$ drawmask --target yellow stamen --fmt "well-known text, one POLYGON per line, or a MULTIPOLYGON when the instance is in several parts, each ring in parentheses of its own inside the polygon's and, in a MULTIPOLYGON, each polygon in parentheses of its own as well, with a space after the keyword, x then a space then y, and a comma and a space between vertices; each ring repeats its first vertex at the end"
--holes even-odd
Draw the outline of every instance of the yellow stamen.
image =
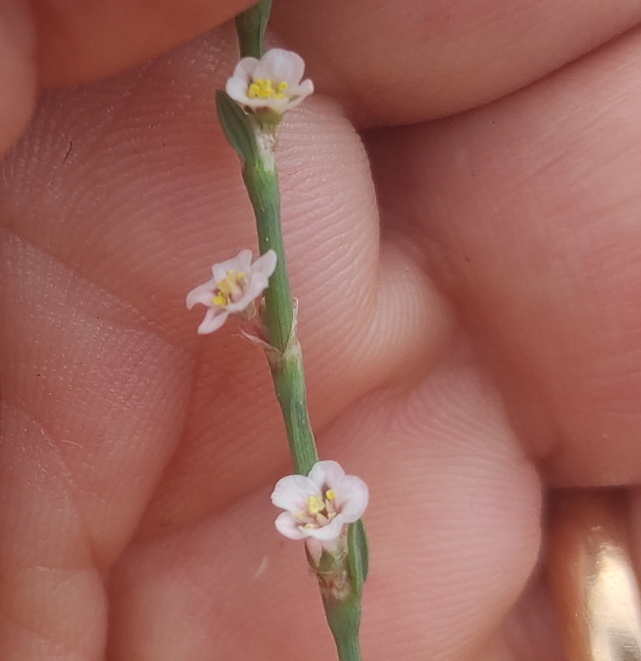
POLYGON ((256 79, 249 85, 248 92, 248 97, 251 98, 266 99, 282 99, 286 98, 285 93, 288 87, 287 82, 279 82, 275 88, 272 81, 268 79, 256 79))
POLYGON ((212 301, 213 305, 222 306, 224 306, 228 304, 228 299, 226 295, 222 293, 219 293, 213 297, 212 301))
POLYGON ((247 280, 245 272, 241 271, 237 272, 231 269, 227 271, 225 278, 217 283, 215 295, 212 300, 212 305, 225 306, 242 295, 244 285, 246 285, 247 280))
POLYGON ((335 499, 335 494, 334 490, 330 489, 326 491, 325 497, 330 501, 335 499))
POLYGON ((227 280, 223 280, 217 283, 217 288, 220 293, 228 297, 231 293, 232 289, 231 283, 227 280))
POLYGON ((310 515, 315 515, 319 512, 324 508, 325 504, 321 496, 314 495, 308 497, 308 511, 310 515))

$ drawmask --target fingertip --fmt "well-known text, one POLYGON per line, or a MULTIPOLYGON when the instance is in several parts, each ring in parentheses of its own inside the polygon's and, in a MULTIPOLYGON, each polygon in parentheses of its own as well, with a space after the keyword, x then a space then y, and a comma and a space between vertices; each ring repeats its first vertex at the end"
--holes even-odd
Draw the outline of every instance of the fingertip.
POLYGON ((64 87, 95 82, 115 75, 188 41, 196 36, 225 23, 252 4, 251 0, 191 0, 181 3, 165 0, 150 2, 131 0, 114 0, 107 2, 100 0, 39 0, 32 5, 39 38, 38 59, 41 84, 49 88, 64 87))
POLYGON ((424 374, 426 370, 440 361, 447 353, 452 335, 454 317, 450 305, 412 255, 411 250, 392 239, 384 237, 380 252, 380 268, 377 286, 377 298, 378 304, 367 340, 361 343, 361 347, 371 352, 373 356, 386 352, 390 356, 387 373, 394 380, 413 374, 424 374))
POLYGON ((35 104, 37 81, 35 58, 35 41, 33 29, 28 13, 21 3, 9 2, 3 4, 0 14, 0 154, 5 153, 19 137, 28 123, 35 104))

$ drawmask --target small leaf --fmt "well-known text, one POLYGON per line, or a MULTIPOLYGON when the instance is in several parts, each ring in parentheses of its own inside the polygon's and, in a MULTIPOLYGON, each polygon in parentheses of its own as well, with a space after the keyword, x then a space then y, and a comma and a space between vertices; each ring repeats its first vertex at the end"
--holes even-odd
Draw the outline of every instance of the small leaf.
POLYGON ((249 118, 243 111, 236 102, 231 99, 225 91, 216 91, 216 99, 217 113, 224 132, 230 144, 238 154, 243 161, 250 162, 255 162, 257 155, 257 149, 254 131, 249 118))
POLYGON ((356 594, 361 595, 364 584, 367 578, 369 567, 369 558, 367 534, 364 525, 363 520, 360 519, 349 525, 348 540, 348 558, 350 573, 356 594))
POLYGON ((272 0, 262 0, 254 6, 237 16, 235 20, 239 42, 241 57, 246 57, 250 56, 259 59, 261 58, 264 52, 264 34, 269 18, 272 4, 272 0))

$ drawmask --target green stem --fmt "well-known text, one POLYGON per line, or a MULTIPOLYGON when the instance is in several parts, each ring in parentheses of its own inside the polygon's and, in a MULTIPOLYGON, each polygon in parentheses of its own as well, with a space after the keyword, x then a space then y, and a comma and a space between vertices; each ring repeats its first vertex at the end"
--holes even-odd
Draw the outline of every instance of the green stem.
POLYGON ((273 133, 256 126, 255 131, 259 157, 252 161, 244 162, 243 177, 256 216, 257 230, 261 255, 272 248, 277 254, 277 265, 265 294, 266 318, 269 342, 275 351, 270 360, 275 389, 282 410, 296 473, 307 474, 319 459, 308 414, 306 389, 301 351, 296 335, 294 310, 288 276, 280 219, 280 196, 273 152, 273 133))
POLYGON ((327 619, 334 638, 340 661, 362 661, 359 639, 360 615, 360 600, 352 598, 344 602, 324 602, 327 619))
POLYGON ((335 639, 338 656, 340 661, 362 661, 359 639, 357 635, 356 636, 352 636, 346 639, 335 639))
MULTIPOLYGON (((296 310, 293 304, 287 270, 280 215, 280 194, 273 150, 275 130, 280 120, 278 115, 244 113, 238 109, 224 93, 218 93, 217 106, 222 125, 231 143, 243 161, 243 178, 255 213, 260 253, 274 250, 277 256, 277 264, 265 294, 265 320, 270 348, 267 352, 277 396, 283 415, 295 471, 306 476, 319 459, 308 413, 306 389, 301 348, 296 335, 296 310)), ((363 525, 360 521, 350 526, 348 552, 340 557, 341 566, 335 568, 335 574, 344 581, 337 597, 319 577, 327 620, 335 640, 339 661, 362 661, 358 635, 360 623, 362 589, 367 573, 367 540, 363 525)), ((264 49, 264 34, 273 0, 262 0, 236 19, 241 56, 262 57, 264 49)))

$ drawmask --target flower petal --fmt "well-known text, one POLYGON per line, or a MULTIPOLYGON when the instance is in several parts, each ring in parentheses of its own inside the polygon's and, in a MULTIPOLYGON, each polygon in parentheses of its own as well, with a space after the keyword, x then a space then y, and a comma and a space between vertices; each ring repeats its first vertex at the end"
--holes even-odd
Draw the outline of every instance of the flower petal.
POLYGON ((231 302, 224 307, 230 313, 238 313, 244 311, 264 290, 268 285, 268 280, 259 274, 260 275, 252 275, 250 282, 240 298, 236 302, 231 302))
POLYGON ((311 95, 314 91, 314 85, 311 79, 307 79, 302 81, 298 87, 296 91, 297 95, 305 97, 311 95))
POLYGON ((253 74, 261 61, 253 57, 245 57, 240 60, 236 66, 232 77, 242 80, 247 84, 251 81, 253 74))
POLYGON ((250 100, 247 95, 248 89, 248 83, 237 77, 233 77, 228 79, 225 86, 225 90, 229 97, 241 105, 247 105, 250 100))
POLYGON ((235 266, 231 267, 238 271, 242 271, 249 275, 252 270, 252 257, 253 259, 252 251, 248 249, 242 249, 238 254, 235 260, 235 266))
POLYGON ((270 249, 256 260, 252 266, 252 274, 260 274, 268 278, 272 275, 276 267, 277 261, 277 256, 274 250, 270 249))
POLYGON ((228 271, 233 271, 237 272, 242 271, 249 275, 251 271, 251 266, 252 252, 248 249, 243 249, 234 257, 223 262, 215 264, 212 268, 213 280, 217 283, 225 279, 228 271))
POLYGON ((301 80, 304 73, 305 64, 303 58, 296 53, 283 49, 275 48, 266 52, 261 59, 260 63, 256 68, 252 76, 254 80, 262 78, 271 80, 276 83, 285 82, 290 86, 297 86, 301 80))
POLYGON ((314 87, 312 81, 308 79, 303 81, 299 87, 292 93, 292 97, 289 101, 288 105, 288 109, 292 109, 296 107, 302 103, 307 96, 311 95, 314 91, 314 87))
MULTIPOLYGON (((238 314, 242 313, 250 307, 252 303, 256 296, 250 296, 246 293, 242 298, 235 302, 230 303, 224 307, 226 311, 231 314, 238 314)), ((255 315, 249 314, 246 318, 251 318, 255 315)))
POLYGON ((197 333, 200 335, 212 333, 220 328, 224 324, 230 314, 225 310, 218 311, 210 308, 206 313, 203 322, 198 326, 197 333))
POLYGON ((275 523, 276 528, 281 534, 290 539, 296 540, 305 539, 309 536, 305 530, 296 525, 294 518, 290 512, 286 511, 283 512, 276 518, 275 523))
POLYGON ((363 480, 356 476, 346 475, 335 485, 336 495, 336 507, 340 512, 344 519, 345 523, 352 523, 358 520, 363 514, 368 504, 369 498, 369 491, 367 486, 363 480))
POLYGON ((273 504, 278 507, 286 510, 295 515, 302 511, 306 511, 307 505, 307 499, 311 496, 317 496, 321 495, 319 488, 308 477, 301 475, 290 475, 280 479, 275 486, 274 490, 271 495, 271 499, 273 504))
POLYGON ((338 462, 330 460, 318 461, 312 468, 307 477, 322 490, 324 485, 334 489, 335 484, 345 477, 345 472, 338 462))
POLYGON ((186 305, 188 309, 192 309, 197 304, 202 304, 207 306, 211 306, 213 296, 213 292, 216 286, 215 280, 211 280, 201 285, 200 285, 189 292, 186 298, 186 305))
POLYGON ((321 540, 331 540, 340 536, 344 524, 344 520, 342 514, 338 514, 335 518, 331 520, 328 524, 322 527, 305 529, 305 532, 309 533, 308 536, 321 540))

